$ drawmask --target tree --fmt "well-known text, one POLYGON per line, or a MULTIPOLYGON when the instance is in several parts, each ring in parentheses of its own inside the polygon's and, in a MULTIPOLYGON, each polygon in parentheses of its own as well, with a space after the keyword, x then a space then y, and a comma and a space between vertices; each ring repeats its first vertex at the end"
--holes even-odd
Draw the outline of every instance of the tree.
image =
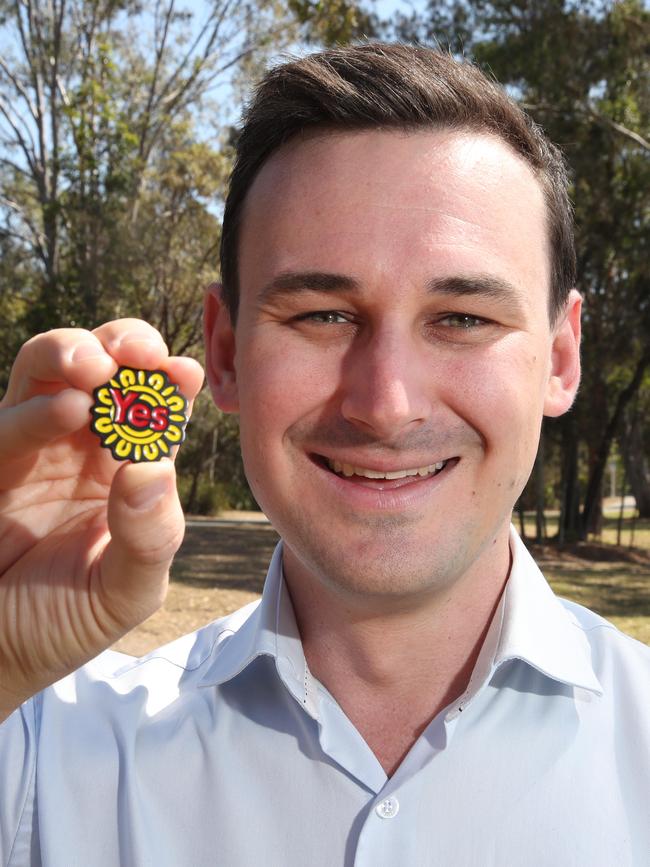
POLYGON ((4 391, 7 385, 10 368, 18 346, 29 336, 25 327, 25 322, 30 300, 30 293, 28 288, 33 282, 36 276, 33 264, 21 245, 17 244, 13 238, 0 232, 0 284, 4 289, 0 294, 0 371, 0 390, 4 391))
POLYGON ((223 414, 216 407, 205 389, 199 396, 195 404, 187 440, 179 453, 178 460, 181 502, 187 513, 210 514, 222 509, 255 509, 257 506, 246 479, 240 457, 238 420, 236 416, 223 414))
MULTIPOLYGON (((231 159, 228 120, 237 107, 222 104, 236 97, 271 54, 305 39, 346 39, 360 31, 366 19, 351 4, 337 0, 285 3, 275 0, 209 0, 191 12, 173 0, 0 0, 0 252, 0 327, 3 386, 18 345, 31 333, 61 326, 93 327, 104 320, 125 316, 143 317, 160 330, 172 354, 200 354, 202 297, 205 285, 218 278, 219 215, 231 159)), ((223 429, 222 444, 237 440, 237 426, 209 412, 198 412, 192 429, 205 451, 192 463, 205 475, 212 463, 212 428, 223 429)), ((224 471, 234 480, 228 494, 233 502, 250 502, 236 450, 229 447, 224 471)))
POLYGON ((631 491, 635 499, 640 518, 650 518, 650 375, 646 374, 644 382, 634 401, 628 408, 622 434, 619 440, 625 468, 625 473, 631 491))
POLYGON ((203 20, 177 9, 175 0, 158 1, 144 8, 133 0, 4 0, 0 7, 3 43, 14 48, 0 60, 0 162, 4 168, 0 190, 4 233, 29 252, 43 271, 30 321, 32 328, 49 327, 73 319, 83 325, 95 322, 103 306, 122 300, 125 287, 123 245, 137 227, 143 202, 154 184, 161 152, 195 118, 209 89, 257 49, 293 38, 296 30, 289 16, 273 13, 278 25, 267 32, 260 46, 250 43, 251 5, 240 0, 217 0, 205 6, 203 20))

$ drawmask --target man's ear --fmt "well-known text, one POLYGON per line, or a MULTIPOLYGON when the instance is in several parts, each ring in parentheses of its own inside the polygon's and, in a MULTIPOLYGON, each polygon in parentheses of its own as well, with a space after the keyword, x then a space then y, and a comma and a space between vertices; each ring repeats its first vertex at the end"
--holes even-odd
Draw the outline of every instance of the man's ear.
POLYGON ((228 310, 223 301, 221 283, 212 283, 206 290, 204 304, 204 333, 206 352, 206 374, 213 398, 217 406, 224 412, 234 413, 239 411, 238 387, 236 379, 235 358, 235 333, 228 310))
POLYGON ((581 328, 580 323, 582 298, 576 290, 571 290, 564 311, 555 327, 552 347, 551 368, 544 405, 544 415, 554 417, 560 416, 571 407, 578 389, 580 378, 580 344, 581 328))

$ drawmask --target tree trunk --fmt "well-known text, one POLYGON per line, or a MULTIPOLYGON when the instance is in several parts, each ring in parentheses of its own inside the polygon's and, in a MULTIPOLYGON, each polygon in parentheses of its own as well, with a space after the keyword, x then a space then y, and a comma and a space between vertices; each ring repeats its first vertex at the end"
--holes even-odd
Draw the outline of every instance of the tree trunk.
POLYGON ((544 542, 546 534, 544 509, 545 507, 545 487, 544 468, 545 455, 544 442, 544 431, 542 427, 534 469, 535 498, 536 504, 536 541, 539 545, 544 542))
MULTIPOLYGON (((600 538, 602 534, 603 523, 604 471, 603 472, 598 489, 591 494, 592 498, 590 504, 589 516, 586 523, 581 539, 584 540, 590 535, 600 538)), ((599 453, 593 455, 589 463, 590 468, 594 466, 596 461, 600 460, 599 453)))
POLYGON ((560 545, 577 540, 579 536, 579 501, 578 478, 578 437, 576 421, 574 416, 568 415, 563 418, 562 437, 562 456, 563 454, 561 477, 561 510, 558 531, 558 541, 560 545))
POLYGON ((184 510, 189 514, 194 514, 198 512, 198 487, 201 473, 200 469, 195 469, 192 475, 192 479, 190 489, 188 493, 186 502, 184 505, 184 510))
POLYGON ((639 517, 644 518, 650 518, 650 458, 644 451, 641 427, 638 416, 635 416, 627 428, 625 440, 625 447, 622 451, 629 487, 636 501, 639 517))
POLYGON ((612 443, 619 430, 625 409, 640 387, 646 367, 650 364, 650 348, 640 357, 629 384, 619 392, 614 411, 606 426, 592 465, 590 471, 580 525, 580 538, 584 540, 597 518, 602 496, 602 485, 608 458, 612 443))

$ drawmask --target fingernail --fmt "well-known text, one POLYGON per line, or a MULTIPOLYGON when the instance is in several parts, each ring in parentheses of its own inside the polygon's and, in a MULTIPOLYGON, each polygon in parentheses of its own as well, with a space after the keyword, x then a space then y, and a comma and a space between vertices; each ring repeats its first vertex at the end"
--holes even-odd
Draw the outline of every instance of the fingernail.
POLYGON ((125 497, 126 504, 132 509, 139 511, 146 511, 151 509, 170 491, 170 480, 166 476, 158 478, 137 488, 125 497))
POLYGON ((71 358, 74 362, 95 358, 105 354, 103 347, 99 344, 88 341, 80 344, 74 349, 71 358))

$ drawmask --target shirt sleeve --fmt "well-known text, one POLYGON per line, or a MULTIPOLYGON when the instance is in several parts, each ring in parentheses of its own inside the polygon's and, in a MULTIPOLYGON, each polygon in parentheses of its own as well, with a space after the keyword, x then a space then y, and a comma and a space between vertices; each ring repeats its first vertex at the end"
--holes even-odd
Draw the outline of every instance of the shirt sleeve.
POLYGON ((40 701, 40 696, 29 700, 6 719, 0 726, 0 867, 13 867, 32 863, 30 855, 35 834, 34 822, 35 810, 35 776, 38 720, 40 701))

